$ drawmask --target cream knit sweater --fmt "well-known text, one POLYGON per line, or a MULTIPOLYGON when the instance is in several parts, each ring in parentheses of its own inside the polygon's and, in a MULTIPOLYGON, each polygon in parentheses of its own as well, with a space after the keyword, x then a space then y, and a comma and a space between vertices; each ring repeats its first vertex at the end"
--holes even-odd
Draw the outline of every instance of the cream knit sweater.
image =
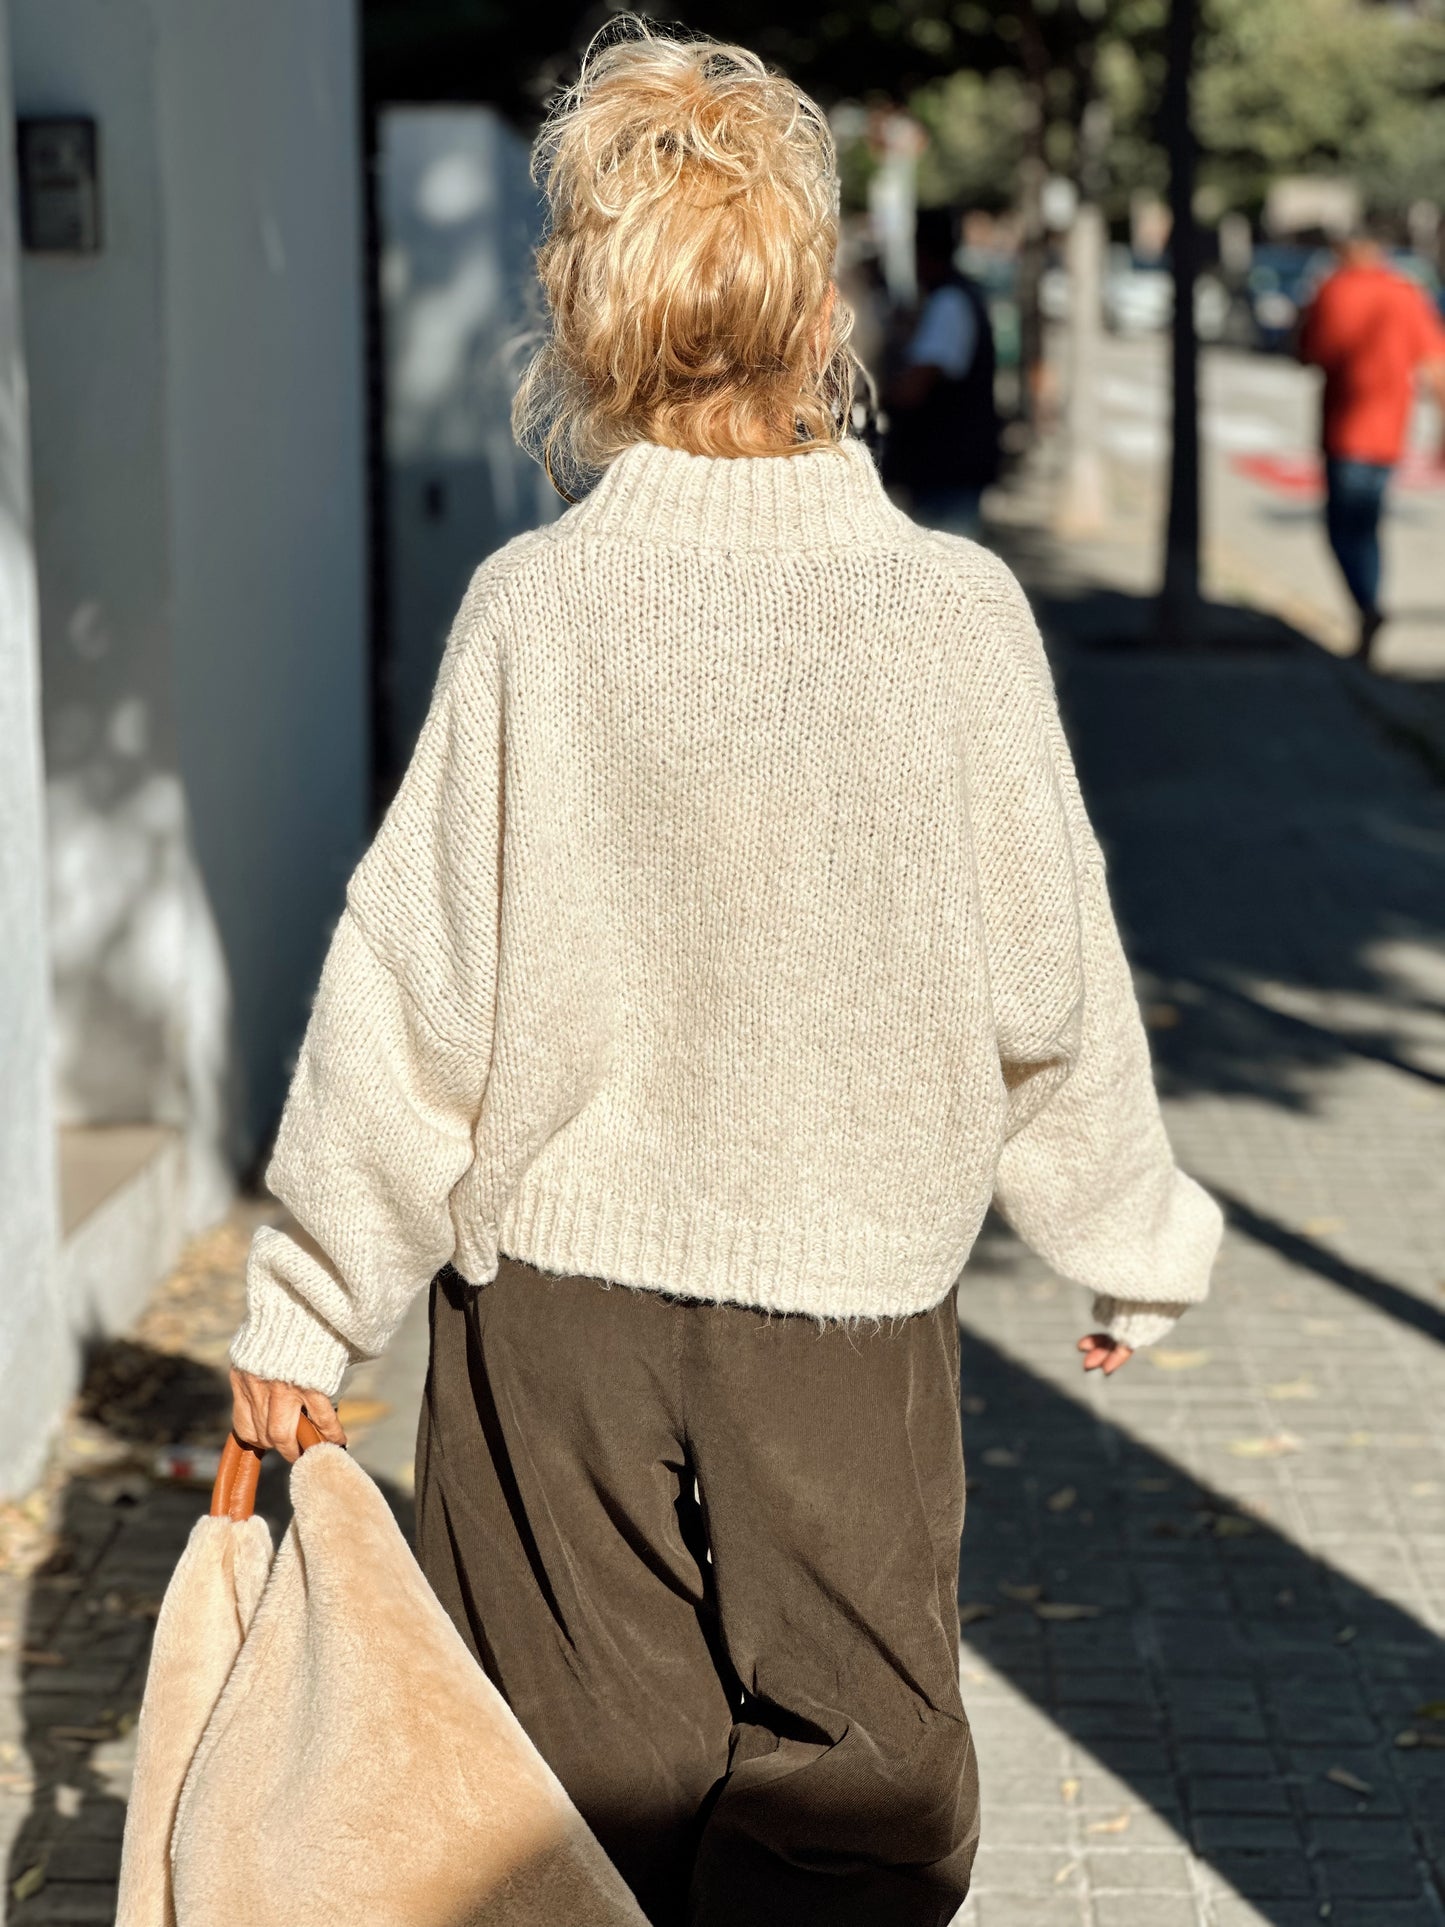
POLYGON ((505 1252, 553 1272, 833 1320, 910 1314, 933 1306, 957 1280, 990 1202, 1055 1270, 1097 1293, 1092 1322, 1131 1344, 1149 1344, 1206 1291, 1222 1225, 1215 1203, 1175 1166, 1157 1107, 1147 1044, 1034 619, 1008 568, 971 541, 920 529, 889 502, 863 445, 785 457, 724 459, 635 444, 560 521, 512 541, 479 568, 457 615, 413 762, 376 838, 350 880, 266 1177, 303 1234, 257 1233, 234 1363, 334 1394, 349 1363, 381 1352, 413 1297, 444 1264, 484 1287, 505 1252))

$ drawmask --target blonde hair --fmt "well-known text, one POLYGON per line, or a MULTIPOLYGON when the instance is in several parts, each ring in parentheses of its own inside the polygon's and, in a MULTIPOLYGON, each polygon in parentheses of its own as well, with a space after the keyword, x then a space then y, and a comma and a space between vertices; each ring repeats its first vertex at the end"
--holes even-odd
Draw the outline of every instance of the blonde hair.
POLYGON ((837 442, 847 426, 852 400, 851 313, 831 289, 840 207, 835 148, 825 115, 807 95, 745 48, 663 34, 633 15, 593 37, 575 83, 553 105, 532 149, 532 177, 545 191, 549 223, 535 260, 549 315, 550 331, 524 371, 513 409, 513 429, 564 493, 632 443, 645 440, 710 456, 793 454, 837 442))

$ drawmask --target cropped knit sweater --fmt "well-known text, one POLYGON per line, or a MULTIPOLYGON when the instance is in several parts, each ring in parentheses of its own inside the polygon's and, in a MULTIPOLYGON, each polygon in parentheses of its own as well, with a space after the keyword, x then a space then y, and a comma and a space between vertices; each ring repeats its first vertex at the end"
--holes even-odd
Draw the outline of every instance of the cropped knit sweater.
POLYGON ((446 1264, 484 1288, 507 1253, 545 1270, 827 1320, 884 1319, 933 1307, 958 1279, 990 1203, 1058 1273, 1094 1291, 1093 1323, 1133 1346, 1155 1341, 1207 1288, 1222 1225, 1216 1204, 1174 1164, 1156 1100, 1147 1043, 1035 622, 1014 576, 981 546, 919 527, 891 504, 861 443, 787 456, 713 459, 643 443, 623 451, 580 505, 494 553, 475 574, 450 633, 429 713, 399 793, 347 886, 266 1178, 301 1230, 258 1232, 248 1263, 248 1313, 230 1354, 242 1369, 334 1394, 349 1363, 381 1352, 414 1295, 446 1264))

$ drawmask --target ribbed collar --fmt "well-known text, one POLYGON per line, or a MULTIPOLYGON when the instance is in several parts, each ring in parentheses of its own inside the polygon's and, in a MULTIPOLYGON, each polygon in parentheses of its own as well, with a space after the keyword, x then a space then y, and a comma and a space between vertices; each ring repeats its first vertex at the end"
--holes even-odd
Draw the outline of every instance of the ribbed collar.
POLYGON ((648 442, 630 445, 612 460, 588 496, 568 516, 574 527, 589 534, 720 549, 775 550, 870 545, 896 540, 914 525, 890 502, 866 445, 851 436, 840 444, 790 456, 725 458, 699 455, 648 442))

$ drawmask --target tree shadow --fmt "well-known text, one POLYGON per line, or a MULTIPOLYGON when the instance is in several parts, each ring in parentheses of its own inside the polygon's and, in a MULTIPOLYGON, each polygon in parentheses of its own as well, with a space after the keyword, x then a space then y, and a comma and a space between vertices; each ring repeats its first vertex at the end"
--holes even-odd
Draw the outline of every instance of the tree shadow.
MULTIPOLYGON (((12 1925, 113 1922, 134 1723, 141 1703, 155 1620, 166 1585, 196 1520, 208 1509, 210 1476, 186 1482, 155 1478, 155 1455, 166 1447, 217 1449, 228 1432, 231 1401, 227 1378, 203 1363, 124 1339, 89 1348, 79 1409, 130 1450, 99 1465, 93 1476, 76 1471, 62 1492, 56 1547, 30 1583, 23 1626, 20 1678, 21 1736, 34 1776, 30 1808, 12 1844, 5 1881, 12 1925)), ((290 1517, 288 1471, 279 1455, 266 1456, 256 1504, 278 1544, 290 1517)), ((411 1544, 415 1525, 411 1496, 385 1480, 377 1480, 411 1544)))
MULTIPOLYGON (((1445 1749, 1400 1750, 1391 1742, 1445 1681, 1445 1644, 1417 1620, 964 1328, 962 1380, 970 1492, 961 1573, 966 1648, 1009 1682, 1278 1927, 1294 1927, 1300 1906, 1344 1897, 1370 1904, 1418 1896, 1445 1817, 1445 1749), (1076 1610, 1060 1620, 1038 1611, 1062 1600, 1076 1610)), ((127 1342, 94 1353, 83 1396, 90 1412, 138 1450, 132 1463, 69 1482, 58 1550, 33 1582, 25 1628, 21 1710, 36 1789, 8 1865, 14 1923, 112 1921, 125 1806, 116 1764, 140 1703, 155 1610, 206 1492, 151 1480, 144 1471, 157 1445, 215 1446, 225 1434, 226 1381, 208 1368, 127 1342)), ((285 1467, 269 1458, 257 1507, 278 1537, 289 1515, 285 1467)), ((1000 1788, 1010 1804, 1057 1801, 1057 1787, 1000 1788)), ((382 1484, 409 1538, 411 1499, 382 1484)), ((998 1262, 985 1238, 978 1267, 998 1262)))
POLYGON ((1445 683, 1398 685, 1333 657, 1281 618, 1244 606, 1208 604, 1209 647, 1183 650, 1159 645, 1154 600, 1091 580, 1045 529, 1008 530, 999 547, 1028 585, 1054 663, 1061 704, 1087 802, 1108 859, 1111 893, 1132 960, 1151 974, 1170 1021, 1152 1037, 1161 1088, 1174 1096, 1214 1093, 1259 1097, 1290 1110, 1312 1110, 1325 1072, 1353 1057, 1369 1057, 1437 1088, 1445 1077, 1445 1009, 1439 969, 1430 962, 1445 941, 1445 756, 1433 739, 1429 708, 1445 695, 1445 683))
MULTIPOLYGON (((1418 1709, 1442 1693, 1445 1643, 1407 1612, 1294 1543, 1269 1523, 1026 1369, 965 1326, 962 1369, 969 1492, 960 1584, 965 1646, 1107 1770, 1270 1923, 1292 1927, 1327 1903, 1357 1927, 1397 1917, 1388 1903, 1423 1902, 1445 1875, 1439 1860, 1445 1809, 1445 1750, 1396 1747, 1393 1736, 1420 1724, 1418 1709), (1051 1602, 1066 1602, 1064 1617, 1047 1617, 1051 1602)), ((982 1769, 986 1845, 991 1807, 1061 1806, 1059 1780, 1031 1786, 1014 1774, 992 1792, 986 1750, 982 1769)), ((1131 1847, 1116 1791, 1080 1817, 1086 1852, 1131 1847)))

